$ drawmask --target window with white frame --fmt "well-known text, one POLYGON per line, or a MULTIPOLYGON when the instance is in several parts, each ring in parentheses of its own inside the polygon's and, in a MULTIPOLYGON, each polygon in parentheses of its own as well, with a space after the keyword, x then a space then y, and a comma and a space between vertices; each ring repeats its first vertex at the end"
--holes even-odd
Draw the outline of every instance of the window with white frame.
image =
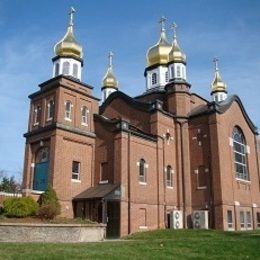
POLYGON ((152 85, 158 84, 157 83, 157 74, 156 73, 152 73, 152 85))
POLYGON ((80 180, 80 162, 76 161, 73 161, 72 164, 72 180, 80 180))
POLYGON ((71 101, 66 101, 65 104, 65 120, 71 121, 72 115, 72 106, 73 106, 71 101))
POLYGON ((34 110, 34 121, 33 119, 34 125, 38 125, 40 123, 41 115, 41 107, 38 105, 37 105, 34 110))
POLYGON ((148 182, 147 181, 146 171, 147 165, 144 159, 140 159, 139 164, 139 182, 144 183, 148 182))
POLYGON ((245 229, 245 216, 244 211, 240 211, 240 227, 241 229, 245 229))
POLYGON ((246 213, 246 221, 247 229, 251 229, 252 227, 252 222, 251 213, 252 212, 248 211, 246 213))
POLYGON ((238 127, 235 127, 233 130, 233 149, 234 157, 235 173, 235 177, 239 179, 245 180, 249 180, 247 165, 246 145, 243 133, 242 132, 238 127))
POLYGON ((63 63, 62 74, 67 75, 69 74, 70 67, 70 63, 67 61, 66 61, 63 63))
POLYGON ((78 65, 74 63, 73 66, 73 76, 76 78, 78 78, 78 65))
POLYGON ((47 105, 47 121, 50 120, 52 120, 54 116, 54 101, 52 100, 50 100, 47 105))
POLYGON ((233 217, 232 210, 227 210, 227 219, 228 229, 233 229, 233 217))
POLYGON ((89 111, 87 107, 85 106, 84 105, 81 109, 81 124, 84 125, 88 125, 88 115, 89 111))
POLYGON ((166 186, 169 187, 173 187, 173 170, 171 166, 169 164, 166 169, 166 186))

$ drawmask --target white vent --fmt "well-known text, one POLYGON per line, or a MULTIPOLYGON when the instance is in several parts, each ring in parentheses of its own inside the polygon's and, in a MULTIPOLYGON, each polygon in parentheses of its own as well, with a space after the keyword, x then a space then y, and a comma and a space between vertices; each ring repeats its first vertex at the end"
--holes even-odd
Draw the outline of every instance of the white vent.
POLYGON ((197 210, 193 212, 192 216, 193 228, 196 229, 208 229, 208 211, 206 210, 197 210))
POLYGON ((177 229, 182 229, 183 227, 183 216, 182 211, 178 210, 173 210, 170 215, 170 228, 177 229))

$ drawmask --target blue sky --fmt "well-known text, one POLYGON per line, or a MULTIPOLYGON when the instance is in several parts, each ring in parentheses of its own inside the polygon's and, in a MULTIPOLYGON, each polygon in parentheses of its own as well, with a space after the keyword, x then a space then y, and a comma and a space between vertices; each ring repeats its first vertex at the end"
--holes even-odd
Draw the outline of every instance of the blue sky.
MULTIPOLYGON (((124 1, 120 0, 74 1, 60 0, 54 1, 48 0, 42 1, 0 0, 0 30, 1 34, 0 71, 0 169, 18 177, 23 168, 24 145, 25 141, 23 134, 27 129, 29 106, 28 95, 38 90, 38 84, 51 78, 52 70, 53 45, 61 39, 65 32, 68 19, 68 12, 70 5, 76 9, 75 22, 75 36, 84 48, 84 58, 83 81, 94 86, 94 95, 101 97, 100 89, 101 83, 107 64, 107 55, 109 50, 114 51, 114 70, 119 82, 120 90, 130 95, 139 95, 145 90, 145 81, 143 75, 145 64, 145 57, 147 49, 158 41, 159 33, 159 19, 163 15, 168 18, 166 28, 170 29, 170 25, 174 20, 178 25, 177 35, 180 45, 187 55, 187 66, 188 80, 192 85, 191 91, 210 99, 210 84, 213 78, 213 65, 212 60, 214 56, 219 57, 220 61, 219 65, 222 77, 228 86, 229 94, 236 94, 240 96, 249 115, 256 126, 260 127, 260 26, 260 1, 256 0, 154 0, 124 1)), ((168 39, 172 38, 172 31, 167 29, 168 39)))

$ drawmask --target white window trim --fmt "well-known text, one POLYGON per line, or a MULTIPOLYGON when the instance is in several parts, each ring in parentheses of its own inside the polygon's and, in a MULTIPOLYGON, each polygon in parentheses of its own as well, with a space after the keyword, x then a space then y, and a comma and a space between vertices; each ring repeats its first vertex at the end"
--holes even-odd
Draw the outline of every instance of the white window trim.
POLYGON ((100 179, 99 184, 107 184, 108 182, 108 180, 101 180, 100 179))
POLYGON ((79 179, 71 179, 72 182, 77 183, 81 183, 81 180, 79 179))
POLYGON ((145 182, 139 181, 139 184, 142 185, 147 185, 147 182, 145 182))

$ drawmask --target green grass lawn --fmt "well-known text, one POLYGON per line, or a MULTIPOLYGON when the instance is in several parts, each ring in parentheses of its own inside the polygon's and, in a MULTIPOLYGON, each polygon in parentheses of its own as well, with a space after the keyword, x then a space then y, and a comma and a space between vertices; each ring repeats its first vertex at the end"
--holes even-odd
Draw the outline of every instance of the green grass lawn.
POLYGON ((188 259, 260 259, 260 231, 240 232, 225 232, 209 230, 159 230, 154 231, 139 233, 130 236, 123 240, 117 241, 110 241, 94 243, 61 244, 47 243, 21 243, 17 244, 11 243, 0 243, 0 259, 93 259, 188 259))

